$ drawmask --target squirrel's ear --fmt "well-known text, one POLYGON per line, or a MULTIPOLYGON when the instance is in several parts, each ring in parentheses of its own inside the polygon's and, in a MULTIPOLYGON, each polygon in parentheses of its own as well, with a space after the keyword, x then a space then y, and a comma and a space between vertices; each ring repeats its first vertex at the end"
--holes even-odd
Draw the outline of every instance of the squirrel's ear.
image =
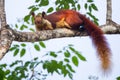
POLYGON ((29 13, 34 17, 35 17, 35 13, 33 12, 29 13))
POLYGON ((43 10, 42 15, 43 18, 46 14, 43 10))

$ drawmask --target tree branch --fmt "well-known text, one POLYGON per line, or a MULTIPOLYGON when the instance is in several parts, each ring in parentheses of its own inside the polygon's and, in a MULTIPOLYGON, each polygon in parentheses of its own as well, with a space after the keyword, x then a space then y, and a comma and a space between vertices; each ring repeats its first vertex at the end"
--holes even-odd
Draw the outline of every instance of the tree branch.
POLYGON ((106 15, 106 24, 109 24, 111 22, 108 20, 112 20, 112 2, 111 4, 112 1, 111 0, 107 0, 107 8, 106 12, 107 10, 106 15))
POLYGON ((5 7, 5 0, 0 0, 0 21, 1 25, 0 23, 1 27, 1 28, 5 26, 6 24, 6 20, 5 7))
POLYGON ((3 28, 2 29, 0 32, 0 61, 2 59, 5 54, 6 54, 10 47, 13 40, 14 40, 14 36, 12 31, 8 29, 10 28, 7 26, 6 26, 3 28))
POLYGON ((6 25, 6 21, 5 8, 5 0, 0 0, 0 58, 1 60, 4 55, 5 55, 9 48, 13 40, 12 36, 12 32, 10 32, 7 28, 6 30, 6 26, 4 25, 6 25))
MULTIPOLYGON (((74 30, 67 29, 65 28, 50 30, 45 30, 38 32, 22 32, 14 30, 13 29, 9 27, 9 25, 6 26, 6 32, 7 30, 9 32, 9 36, 11 34, 14 41, 23 42, 32 42, 41 41, 39 40, 43 41, 56 38, 68 37, 81 36, 87 36, 89 35, 85 32, 87 31, 82 31, 82 32, 74 30)), ((120 34, 120 26, 119 26, 110 25, 111 26, 112 26, 112 28, 107 25, 102 25, 101 28, 105 34, 120 34), (107 29, 108 28, 110 29, 107 29)), ((4 31, 5 29, 1 30, 4 31)))
MULTIPOLYGON (((45 30, 38 32, 23 32, 12 30, 10 27, 10 29, 12 32, 14 36, 14 41, 23 42, 31 42, 42 41, 56 38, 67 37, 82 36, 87 36, 87 33, 85 32, 81 32, 77 31, 64 28, 60 29, 50 30, 45 30)), ((9 27, 8 24, 7 26, 9 27)))

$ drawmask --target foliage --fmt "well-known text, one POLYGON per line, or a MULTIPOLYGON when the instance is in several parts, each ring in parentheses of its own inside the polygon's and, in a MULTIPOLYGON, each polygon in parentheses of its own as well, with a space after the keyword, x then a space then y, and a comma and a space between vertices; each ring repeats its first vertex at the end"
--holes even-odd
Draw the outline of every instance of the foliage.
POLYGON ((115 79, 120 80, 120 76, 115 79))
POLYGON ((40 78, 38 78, 37 77, 38 75, 41 76, 41 79, 43 80, 45 79, 47 75, 45 73, 44 75, 42 71, 38 71, 36 70, 35 72, 36 67, 40 64, 43 62, 42 61, 38 61, 37 62, 38 58, 34 58, 33 60, 24 62, 21 60, 17 60, 11 64, 10 65, 6 64, 1 64, 0 67, 0 73, 3 73, 5 73, 1 75, 1 74, 0 75, 1 76, 0 79, 1 80, 17 80, 28 79, 32 80, 30 79, 35 80, 40 80, 40 78))
POLYGON ((51 51, 45 55, 48 55, 52 57, 57 59, 57 60, 45 61, 44 65, 43 63, 43 68, 46 69, 47 69, 48 73, 54 74, 53 73, 55 72, 61 75, 64 75, 65 78, 68 74, 69 78, 73 79, 71 78, 73 78, 73 73, 75 73, 75 70, 72 68, 71 64, 77 67, 78 67, 79 63, 79 60, 86 61, 85 57, 83 57, 81 53, 76 50, 72 47, 74 45, 69 45, 65 47, 64 46, 63 50, 57 52, 51 51), (58 59, 62 54, 64 56, 58 61, 57 62, 58 59), (71 48, 75 50, 73 52, 71 49, 71 48), (78 53, 79 53, 79 55, 75 54, 78 53))
MULTIPOLYGON (((23 57, 25 55, 26 51, 26 45, 27 47, 26 43, 22 43, 18 44, 15 44, 12 46, 11 47, 9 50, 9 51, 13 51, 14 55, 13 56, 19 55, 17 54, 20 53, 20 57, 23 57)), ((33 47, 36 51, 40 51, 40 48, 46 48, 45 44, 41 41, 38 42, 35 42, 30 44, 34 46, 33 47)))
POLYGON ((73 66, 74 66, 78 67, 79 63, 79 60, 86 61, 85 57, 82 56, 82 54, 73 48, 73 45, 69 45, 65 47, 64 46, 63 50, 57 52, 51 51, 47 53, 46 53, 44 57, 49 57, 47 56, 51 57, 51 60, 39 60, 39 58, 34 58, 33 60, 24 62, 21 60, 17 60, 11 64, 10 65, 6 64, 1 64, 0 67, 0 80, 6 79, 7 80, 20 80, 25 79, 40 80, 41 77, 41 80, 45 80, 47 76, 47 73, 44 73, 43 69, 47 70, 47 72, 52 74, 56 72, 57 73, 60 75, 63 75, 64 77, 68 76, 71 79, 73 79, 73 73, 75 73, 75 69, 74 71, 73 66), (62 56, 64 57, 59 60, 58 60, 60 56, 62 56), (40 69, 40 67, 42 64, 42 69, 40 69), (39 66, 40 71, 37 69, 39 66), (74 65, 71 65, 72 64, 74 65))

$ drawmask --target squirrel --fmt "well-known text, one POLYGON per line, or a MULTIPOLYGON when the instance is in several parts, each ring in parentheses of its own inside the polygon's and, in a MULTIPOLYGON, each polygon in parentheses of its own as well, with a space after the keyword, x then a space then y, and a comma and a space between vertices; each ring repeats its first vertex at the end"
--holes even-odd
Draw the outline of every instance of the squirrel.
POLYGON ((72 27, 68 26, 70 25, 65 22, 65 18, 63 18, 60 20, 56 22, 54 28, 52 25, 54 24, 51 24, 51 22, 43 17, 46 15, 45 12, 42 12, 42 14, 38 13, 40 14, 35 15, 33 11, 32 13, 32 17, 33 16, 36 29, 36 31, 47 30, 53 30, 55 28, 65 28, 65 27, 70 29, 72 27))
POLYGON ((35 20, 35 24, 38 29, 39 29, 39 26, 43 27, 45 26, 43 26, 44 24, 47 29, 45 30, 50 29, 60 28, 60 25, 62 29, 64 27, 74 30, 79 30, 79 29, 81 25, 84 26, 85 29, 92 40, 93 43, 95 47, 98 54, 99 58, 101 62, 101 67, 104 72, 110 71, 109 70, 111 67, 111 62, 110 58, 111 54, 111 51, 109 47, 103 32, 99 27, 87 18, 82 14, 81 14, 78 12, 74 10, 60 10, 58 11, 48 15, 44 15, 46 14, 43 12, 41 17, 38 20, 36 15, 36 18, 33 14, 35 20), (41 24, 39 25, 37 23, 37 22, 41 24))

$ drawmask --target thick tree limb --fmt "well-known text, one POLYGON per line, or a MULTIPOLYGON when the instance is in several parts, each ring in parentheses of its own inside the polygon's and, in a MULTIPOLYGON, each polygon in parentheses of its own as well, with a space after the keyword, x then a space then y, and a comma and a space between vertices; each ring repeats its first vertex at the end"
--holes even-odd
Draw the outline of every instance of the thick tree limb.
MULTIPOLYGON (((22 42, 34 42, 42 40, 40 41, 42 41, 50 39, 59 38, 63 37, 67 37, 82 36, 88 36, 86 32, 85 31, 81 31, 83 32, 67 29, 66 28, 51 30, 46 30, 38 32, 22 32, 14 30, 12 30, 9 26, 8 24, 6 27, 6 31, 7 29, 9 33, 8 35, 12 34, 12 37, 9 38, 14 38, 11 40, 22 42)), ((120 26, 108 25, 105 25, 101 26, 101 28, 105 34, 112 34, 110 33, 115 34, 120 34, 120 26), (112 26, 112 31, 110 27, 110 26, 112 26), (108 30, 105 30, 106 29, 108 30)), ((4 31, 5 29, 1 30, 4 31)))
POLYGON ((11 33, 8 29, 7 30, 5 26, 6 24, 6 20, 5 7, 5 0, 0 0, 0 58, 1 60, 4 55, 5 55, 9 48, 13 40, 12 35, 13 37, 12 31, 11 33))
POLYGON ((104 33, 109 34, 120 34, 120 25, 111 20, 106 20, 109 21, 109 24, 102 25, 101 28, 102 29, 104 33))
POLYGON ((5 7, 5 0, 0 0, 0 21, 1 25, 0 23, 0 28, 3 28, 6 24, 6 20, 5 7))
POLYGON ((1 32, 0 30, 0 59, 4 58, 3 57, 9 49, 13 40, 14 40, 14 36, 12 31, 10 29, 9 31, 9 26, 7 30, 7 27, 6 29, 7 25, 5 28, 2 28, 1 32))
POLYGON ((106 24, 109 24, 111 22, 108 20, 112 20, 112 8, 111 4, 112 6, 112 1, 110 0, 106 0, 107 2, 107 8, 106 12, 107 10, 106 15, 106 24))
MULTIPOLYGON (((30 42, 43 41, 56 38, 68 37, 81 36, 88 36, 88 34, 84 31, 85 32, 74 31, 76 30, 71 30, 64 28, 65 29, 60 29, 50 30, 46 30, 38 32, 32 33, 34 32, 22 32, 14 31, 15 39, 14 38, 15 41, 24 42, 30 42)), ((113 27, 111 24, 110 26, 108 25, 105 26, 104 24, 101 29, 103 30, 105 34, 120 34, 120 30, 119 32, 120 28, 120 26, 116 28, 117 27, 113 27)))
POLYGON ((45 40, 57 38, 66 37, 81 36, 87 36, 87 33, 85 32, 81 32, 77 31, 64 28, 60 29, 50 30, 45 30, 38 32, 21 32, 10 29, 12 32, 14 36, 14 41, 23 42, 29 42, 44 41, 45 40))

